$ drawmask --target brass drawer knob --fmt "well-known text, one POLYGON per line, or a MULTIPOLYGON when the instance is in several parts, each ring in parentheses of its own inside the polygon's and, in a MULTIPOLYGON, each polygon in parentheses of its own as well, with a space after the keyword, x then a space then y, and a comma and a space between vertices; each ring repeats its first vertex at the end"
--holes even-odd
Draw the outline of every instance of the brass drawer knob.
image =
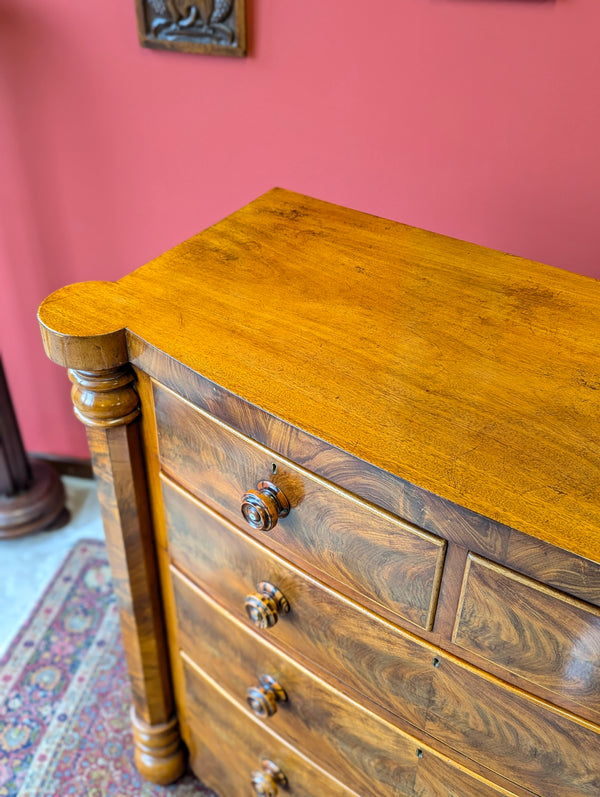
POLYGON ((249 491, 242 496, 241 512, 247 522, 252 528, 265 531, 271 530, 277 524, 278 519, 288 515, 290 508, 290 504, 284 493, 273 483, 269 481, 259 481, 256 490, 249 491))
POLYGON ((288 783, 287 778, 278 766, 272 761, 266 759, 261 762, 262 770, 254 771, 251 776, 252 784, 255 794, 259 797, 277 797, 279 792, 278 787, 280 785, 285 788, 288 783))
POLYGON ((289 602, 278 588, 268 582, 260 582, 257 586, 257 593, 253 593, 245 598, 244 605, 249 618, 254 625, 261 629, 267 629, 275 625, 278 619, 278 613, 288 613, 290 609, 289 602))
POLYGON ((259 680, 259 686, 249 688, 246 693, 246 699, 250 708, 256 716, 263 719, 273 716, 277 710, 277 702, 282 702, 287 701, 287 695, 285 691, 277 681, 270 676, 262 675, 259 680))

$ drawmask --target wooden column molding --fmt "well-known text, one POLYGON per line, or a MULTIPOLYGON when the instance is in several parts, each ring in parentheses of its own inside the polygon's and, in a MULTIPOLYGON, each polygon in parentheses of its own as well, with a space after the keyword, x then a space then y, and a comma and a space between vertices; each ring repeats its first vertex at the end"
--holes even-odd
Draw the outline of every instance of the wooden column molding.
POLYGON ((128 424, 139 415, 139 399, 134 387, 135 376, 131 368, 126 366, 98 372, 69 369, 69 378, 73 384, 71 393, 75 414, 86 426, 105 428, 128 424))
POLYGON ((76 415, 85 424, 96 477, 111 570, 120 612, 121 626, 133 693, 133 722, 136 764, 145 778, 164 785, 177 779, 185 771, 186 757, 174 712, 156 563, 139 428, 139 399, 134 387, 135 375, 130 365, 100 371, 69 370, 69 378, 73 384, 72 397, 76 415))
POLYGON ((135 763, 141 775, 147 779, 157 783, 166 785, 173 781, 173 772, 180 770, 182 758, 181 740, 178 721, 173 717, 169 722, 158 725, 151 725, 141 720, 132 706, 131 717, 135 747, 135 763))

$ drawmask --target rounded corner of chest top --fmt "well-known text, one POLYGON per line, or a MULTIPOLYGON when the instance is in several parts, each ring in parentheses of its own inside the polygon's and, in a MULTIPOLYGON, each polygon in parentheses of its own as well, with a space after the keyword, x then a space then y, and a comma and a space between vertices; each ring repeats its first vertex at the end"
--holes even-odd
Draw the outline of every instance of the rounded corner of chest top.
POLYGON ((37 315, 43 344, 47 355, 53 362, 71 369, 91 371, 102 371, 121 366, 129 361, 126 335, 125 306, 118 292, 118 284, 110 282, 82 282, 70 285, 55 291, 41 303, 37 315))

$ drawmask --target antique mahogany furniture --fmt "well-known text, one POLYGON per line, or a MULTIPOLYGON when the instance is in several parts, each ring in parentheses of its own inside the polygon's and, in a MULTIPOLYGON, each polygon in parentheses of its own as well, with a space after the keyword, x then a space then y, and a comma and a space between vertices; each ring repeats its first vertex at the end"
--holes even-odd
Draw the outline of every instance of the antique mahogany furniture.
POLYGON ((117 283, 86 282, 59 290, 42 305, 39 316, 47 355, 70 370, 75 411, 88 428, 133 690, 132 716, 138 766, 147 778, 166 784, 182 773, 188 748, 192 770, 222 797, 242 795, 394 795, 596 797, 600 792, 600 367, 600 283, 556 269, 276 189, 117 283))

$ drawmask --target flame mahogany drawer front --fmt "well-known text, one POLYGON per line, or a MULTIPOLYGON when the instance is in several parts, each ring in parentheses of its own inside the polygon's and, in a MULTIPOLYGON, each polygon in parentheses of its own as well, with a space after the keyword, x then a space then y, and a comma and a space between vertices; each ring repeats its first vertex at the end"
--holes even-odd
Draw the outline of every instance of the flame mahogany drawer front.
POLYGON ((75 413, 87 426, 131 682, 135 761, 144 778, 171 784, 190 766, 221 797, 312 795, 435 797, 599 797, 600 787, 600 418, 598 399, 598 342, 600 338, 600 283, 546 266, 277 189, 115 283, 91 282, 61 288, 39 307, 40 328, 48 356, 69 369, 75 413))
POLYGON ((256 531, 267 545, 275 545, 291 559, 325 573, 327 579, 335 579, 352 594, 371 601, 427 630, 432 627, 446 547, 445 541, 364 504, 355 497, 335 489, 223 425, 163 388, 155 386, 155 400, 160 458, 163 469, 197 496, 235 522, 244 524, 242 510, 249 515, 248 527, 256 531), (284 502, 282 517, 278 513, 279 501, 284 502))
POLYGON ((223 687, 242 707, 248 707, 266 726, 295 747, 302 749, 317 763, 338 777, 358 794, 368 794, 376 781, 378 795, 431 795, 440 792, 427 785, 441 778, 462 797, 489 797, 504 793, 483 780, 473 777, 415 737, 407 734, 344 696, 235 619, 184 576, 173 569, 180 640, 184 655, 223 687))
POLYGON ((227 607, 238 620, 251 624, 249 609, 257 619, 254 625, 271 642, 275 641, 292 655, 319 669, 326 677, 331 676, 373 700, 404 715, 416 726, 424 724, 435 648, 424 645, 416 638, 398 633, 398 629, 329 589, 271 552, 227 522, 218 517, 176 486, 165 480, 163 486, 170 553, 175 563, 227 607), (273 585, 286 601, 268 599, 268 588, 261 585, 273 585), (249 597, 256 600, 248 609, 246 602, 249 597))
POLYGON ((258 723, 248 711, 243 711, 211 679, 189 660, 184 658, 186 701, 191 719, 189 748, 192 767, 197 773, 203 773, 213 788, 219 790, 219 794, 240 797, 254 793, 268 797, 287 794, 303 797, 313 797, 317 794, 326 797, 361 797, 344 786, 258 723))
POLYGON ((567 695, 575 701, 598 712, 600 708, 600 609, 471 554, 468 558, 453 637, 455 643, 492 661, 557 694, 567 695))
MULTIPOLYGON (((229 609, 240 622, 252 623, 247 614, 248 597, 255 600, 261 612, 269 612, 266 584, 275 588, 285 601, 283 608, 275 607, 275 624, 262 629, 263 637, 322 670, 325 679, 333 675, 383 709, 393 712, 405 729, 412 729, 435 744, 451 738, 453 750, 512 781, 517 775, 520 784, 530 789, 542 783, 544 797, 580 797, 588 792, 591 784, 599 784, 600 734, 575 716, 557 710, 474 669, 434 647, 363 611, 270 553, 234 527, 218 518, 181 490, 165 481, 163 489, 173 559, 229 609), (547 755, 552 754, 553 767, 547 767, 547 755)), ((178 577, 175 592, 182 621, 182 637, 189 646, 193 626, 207 622, 189 589, 178 577)), ((302 740, 301 728, 297 726, 298 739, 302 740)))

